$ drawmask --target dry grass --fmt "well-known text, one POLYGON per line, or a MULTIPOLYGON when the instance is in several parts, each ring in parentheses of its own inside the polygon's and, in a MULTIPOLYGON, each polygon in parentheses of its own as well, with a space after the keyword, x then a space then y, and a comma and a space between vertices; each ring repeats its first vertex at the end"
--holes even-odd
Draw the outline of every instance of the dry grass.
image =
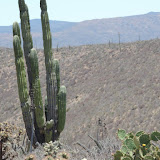
POLYGON ((82 147, 78 146, 70 147, 66 145, 65 147, 67 151, 68 152, 69 152, 71 156, 71 160, 80 160, 84 158, 86 158, 88 160, 108 160, 113 159, 113 155, 116 151, 120 149, 120 145, 121 145, 119 141, 116 138, 112 137, 108 137, 103 140, 99 141, 99 145, 100 143, 102 147, 101 151, 96 145, 89 146, 91 145, 87 146, 89 147, 85 146, 87 149, 87 150, 82 147))
MULTIPOLYGON (((60 60, 61 72, 61 81, 67 88, 67 119, 65 129, 61 135, 61 142, 71 147, 78 141, 85 145, 89 145, 90 138, 87 136, 97 137, 96 135, 98 126, 97 121, 100 117, 105 125, 108 136, 116 137, 116 132, 119 127, 127 130, 125 131, 134 131, 143 130, 147 132, 154 130, 159 130, 160 126, 160 117, 159 119, 160 110, 159 106, 160 102, 160 76, 159 72, 160 68, 160 40, 151 40, 132 43, 121 44, 121 53, 117 44, 111 44, 110 48, 108 44, 98 45, 88 45, 68 48, 60 48, 58 53, 55 50, 55 57, 60 60)), ((17 125, 21 125, 23 127, 22 117, 19 102, 17 88, 15 67, 14 62, 14 54, 12 49, 0 48, 0 90, 0 112, 1 114, 0 121, 8 120, 9 121, 14 121, 17 125)), ((44 58, 41 50, 39 50, 40 74, 43 98, 45 94, 45 81, 44 58)))
MULTIPOLYGON (((105 128, 103 125, 99 124, 99 128, 97 131, 97 137, 95 138, 88 136, 90 140, 90 142, 86 145, 84 145, 79 142, 75 143, 74 146, 70 146, 67 144, 62 144, 55 142, 56 143, 41 144, 43 145, 37 144, 37 148, 32 148, 32 152, 29 151, 30 145, 26 136, 25 130, 16 126, 16 125, 11 124, 7 123, 3 122, 5 123, 1 123, 0 128, 1 133, 4 132, 6 135, 7 133, 7 138, 5 138, 5 142, 3 139, 3 159, 6 160, 23 160, 21 159, 28 160, 30 157, 34 160, 46 160, 50 159, 57 160, 83 160, 81 159, 85 158, 88 160, 106 160, 113 159, 113 155, 116 151, 120 149, 120 143, 118 139, 114 137, 108 136, 109 135, 105 132, 105 128), (45 150, 46 146, 51 146, 45 150), (57 145, 59 149, 54 149, 57 148, 57 145), (94 142, 96 141, 97 143, 94 142)), ((0 138, 2 138, 2 134, 0 134, 0 138)))

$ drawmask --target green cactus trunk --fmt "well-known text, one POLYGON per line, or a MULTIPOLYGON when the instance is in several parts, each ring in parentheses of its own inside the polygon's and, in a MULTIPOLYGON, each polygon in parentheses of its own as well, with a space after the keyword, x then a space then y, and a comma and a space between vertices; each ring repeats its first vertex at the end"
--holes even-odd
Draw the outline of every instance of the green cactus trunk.
MULTIPOLYGON (((26 62, 28 76, 29 86, 29 93, 34 90, 33 87, 33 77, 32 77, 33 75, 31 70, 31 66, 29 58, 30 52, 31 54, 31 49, 33 48, 33 44, 32 37, 30 31, 30 25, 29 14, 27 5, 26 5, 24 0, 18 0, 20 13, 21 25, 22 36, 23 40, 23 44, 24 54, 26 62)), ((39 142, 44 137, 40 136, 40 131, 36 120, 36 116, 34 116, 34 120, 35 132, 37 133, 38 137, 37 137, 39 142)), ((30 95, 31 101, 33 101, 33 97, 31 96, 30 95)))
POLYGON ((65 125, 66 113, 66 88, 65 86, 61 86, 60 89, 59 93, 58 94, 58 124, 57 129, 60 134, 63 130, 65 125))
POLYGON ((34 101, 33 99, 35 109, 36 123, 37 121, 38 128, 43 129, 43 128, 45 124, 45 118, 43 104, 42 100, 41 89, 39 75, 39 71, 38 60, 37 53, 35 49, 31 49, 31 53, 29 55, 29 59, 31 68, 32 78, 32 82, 34 94, 33 92, 34 101))
POLYGON ((33 102, 35 110, 34 117, 34 122, 35 130, 37 137, 37 138, 39 142, 43 142, 44 140, 44 135, 43 130, 46 122, 44 112, 43 104, 42 100, 41 89, 39 75, 39 71, 38 60, 37 53, 35 49, 31 49, 31 51, 29 55, 29 59, 31 70, 33 93, 33 102))
POLYGON ((47 121, 53 119, 54 121, 53 132, 53 141, 55 140, 56 134, 56 128, 55 130, 57 123, 57 112, 56 99, 56 95, 57 89, 56 82, 55 67, 53 59, 52 44, 52 38, 50 30, 49 19, 47 11, 47 7, 46 0, 40 0, 41 13, 41 17, 43 36, 43 42, 45 59, 46 73, 47 97, 48 106, 47 107, 47 121))
POLYGON ((57 59, 54 59, 55 69, 56 75, 57 89, 57 95, 58 95, 60 88, 60 70, 59 63, 57 59))
MULTIPOLYGON (((25 67, 24 63, 23 52, 21 46, 20 40, 18 35, 14 35, 18 32, 14 32, 17 28, 16 29, 17 25, 13 25, 13 33, 14 37, 13 40, 13 44, 15 56, 15 61, 17 76, 17 80, 19 96, 20 101, 21 105, 22 112, 23 118, 25 125, 26 130, 28 137, 31 137, 32 130, 31 121, 32 121, 30 112, 29 95, 27 88, 27 83, 25 67)), ((35 135, 34 136, 34 144, 37 141, 35 135)))
POLYGON ((18 0, 20 12, 21 26, 22 35, 23 41, 24 54, 26 62, 27 68, 28 77, 29 81, 29 87, 31 91, 32 87, 32 78, 31 73, 29 60, 28 56, 30 52, 33 47, 32 37, 30 31, 30 25, 29 16, 28 9, 27 5, 26 5, 24 0, 18 0))
POLYGON ((37 141, 41 143, 52 141, 54 141, 57 139, 64 128, 66 115, 66 90, 65 86, 60 86, 60 69, 58 61, 53 59, 52 46, 52 38, 50 30, 49 20, 47 10, 46 0, 40 0, 41 14, 42 27, 43 35, 43 40, 45 60, 46 72, 46 86, 47 94, 44 107, 43 106, 39 73, 38 58, 36 50, 33 47, 32 39, 30 31, 30 26, 28 8, 24 1, 25 0, 18 0, 19 4, 21 23, 21 28, 23 40, 23 46, 27 69, 29 85, 29 91, 28 93, 26 74, 24 62, 23 53, 21 46, 21 42, 20 29, 18 24, 16 21, 13 25, 13 33, 14 39, 13 41, 15 57, 15 62, 17 73, 17 78, 19 97, 21 104, 23 118, 25 125, 27 133, 29 139, 32 140, 31 136, 32 134, 32 127, 34 132, 33 138, 35 143, 37 141), (34 116, 34 125, 32 122, 33 118, 34 116), (31 100, 31 103, 28 101, 31 100))
MULTIPOLYGON (((13 25, 13 36, 16 35, 19 37, 20 44, 21 44, 21 40, 20 31, 19 24, 16 22, 14 22, 13 25)), ((23 53, 22 51, 22 55, 23 57, 23 53)))

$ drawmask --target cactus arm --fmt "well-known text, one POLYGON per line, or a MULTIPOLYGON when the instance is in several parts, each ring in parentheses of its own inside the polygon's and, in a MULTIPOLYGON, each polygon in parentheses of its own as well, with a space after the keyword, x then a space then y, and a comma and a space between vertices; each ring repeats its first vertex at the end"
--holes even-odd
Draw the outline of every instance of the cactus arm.
POLYGON ((18 89, 19 97, 21 105, 22 112, 23 118, 25 125, 26 131, 29 138, 31 137, 32 130, 31 123, 30 107, 29 102, 29 94, 27 88, 26 72, 25 71, 23 55, 22 49, 20 45, 20 41, 18 35, 15 35, 13 38, 13 44, 15 56, 15 62, 17 75, 17 79, 18 89))
POLYGON ((21 40, 20 31, 19 24, 16 22, 14 22, 13 25, 13 36, 16 35, 19 37, 20 43, 21 45, 21 40))
POLYGON ((17 74, 17 78, 18 88, 20 101, 21 103, 25 103, 28 100, 29 96, 27 88, 27 85, 26 74, 24 65, 23 52, 20 45, 20 41, 18 36, 16 34, 13 39, 13 43, 15 56, 15 61, 17 74))
POLYGON ((53 134, 52 129, 54 125, 54 121, 52 120, 48 121, 47 121, 45 129, 45 142, 47 143, 51 141, 52 140, 53 134))
MULTIPOLYGON (((45 142, 49 142, 52 141, 53 137, 53 133, 52 130, 54 126, 54 122, 52 118, 51 120, 46 122, 45 127, 46 125, 45 130, 45 142)), ((45 98, 45 114, 47 117, 47 105, 48 107, 47 95, 45 98)))
MULTIPOLYGON (((34 90, 32 84, 33 84, 33 80, 32 76, 35 74, 32 74, 31 70, 31 66, 29 58, 30 53, 32 48, 33 48, 33 44, 32 37, 30 31, 30 27, 29 14, 27 5, 26 5, 24 0, 18 0, 19 8, 20 12, 21 26, 22 36, 23 40, 23 44, 24 54, 26 62, 28 76, 29 86, 29 91, 30 93, 34 90)), ((37 137, 38 141, 41 141, 42 137, 40 133, 40 130, 41 126, 39 125, 43 125, 43 118, 45 117, 38 118, 38 124, 36 118, 41 116, 34 116, 34 121, 35 133, 37 137)), ((30 96, 32 102, 34 97, 34 94, 32 98, 32 96, 30 96)), ((38 93, 40 92, 39 90, 38 93)), ((40 103, 42 102, 37 102, 40 103)), ((37 92, 36 93, 37 95, 37 92)))
POLYGON ((42 129, 44 126, 45 122, 45 118, 43 105, 42 100, 41 89, 39 75, 39 71, 38 60, 37 53, 35 49, 31 49, 31 51, 29 55, 29 59, 31 68, 32 78, 33 93, 34 101, 33 99, 35 110, 35 114, 36 118, 37 126, 42 129))
POLYGON ((54 59, 55 69, 56 76, 57 86, 57 95, 58 95, 60 87, 60 70, 59 63, 57 59, 54 59))
POLYGON ((55 121, 56 107, 54 104, 54 101, 56 101, 52 98, 54 98, 54 87, 55 79, 53 79, 54 75, 53 64, 54 66, 52 59, 53 55, 52 50, 52 38, 50 30, 49 19, 47 11, 47 7, 46 0, 40 0, 41 14, 41 19, 43 35, 43 39, 44 53, 45 57, 46 75, 46 82, 47 88, 46 86, 47 94, 48 107, 47 110, 47 120, 51 120, 53 118, 55 121))
POLYGON ((66 88, 65 86, 61 86, 58 94, 59 99, 58 102, 58 123, 57 130, 59 133, 63 131, 65 125, 66 113, 66 88))
POLYGON ((27 5, 26 5, 24 0, 18 0, 20 13, 21 24, 21 28, 23 41, 23 46, 25 59, 26 61, 27 69, 29 84, 30 91, 32 88, 32 80, 30 66, 29 60, 28 56, 30 52, 33 47, 33 43, 30 31, 30 25, 29 16, 28 9, 27 5))
MULTIPOLYGON (((66 89, 63 85, 60 89, 60 81, 59 64, 57 60, 53 60, 52 45, 52 38, 50 30, 49 20, 47 11, 47 7, 46 0, 40 0, 41 14, 41 19, 43 35, 43 42, 45 58, 46 72, 47 93, 47 103, 48 101, 47 110, 47 120, 53 119, 54 120, 54 124, 53 131, 54 132, 57 130, 59 133, 64 129, 66 113, 66 89), (58 104, 58 107, 57 106, 56 104, 58 104), (54 65, 54 67, 51 66, 54 65), (57 107, 58 108, 58 112, 57 109, 57 107)), ((57 135, 54 133, 53 134, 53 141, 57 135)))

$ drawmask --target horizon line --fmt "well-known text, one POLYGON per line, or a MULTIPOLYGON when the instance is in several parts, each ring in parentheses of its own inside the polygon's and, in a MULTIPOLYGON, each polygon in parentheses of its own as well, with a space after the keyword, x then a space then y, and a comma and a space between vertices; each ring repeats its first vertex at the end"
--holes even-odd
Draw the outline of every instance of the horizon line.
MULTIPOLYGON (((121 16, 117 17, 116 15, 116 17, 102 18, 89 19, 80 21, 74 21, 60 20, 52 20, 52 19, 48 21, 56 21, 61 22, 76 23, 81 23, 82 22, 96 20, 107 19, 122 18, 136 16, 138 16, 150 14, 156 14, 160 13, 160 11, 158 12, 151 11, 143 14, 130 15, 126 16, 121 16)), ((37 20, 41 20, 38 18, 32 18, 34 19, 30 19, 30 21, 37 20)), ((5 25, 3 26, 4 25, 0 26, 1 27, 9 27, 13 25, 5 25)), ((18 22, 19 24, 21 23, 19 22, 18 22)))

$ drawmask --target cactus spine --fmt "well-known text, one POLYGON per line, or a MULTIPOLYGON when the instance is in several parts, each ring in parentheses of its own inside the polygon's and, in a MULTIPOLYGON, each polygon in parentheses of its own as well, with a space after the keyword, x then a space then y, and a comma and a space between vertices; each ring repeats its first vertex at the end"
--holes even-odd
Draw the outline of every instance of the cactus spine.
POLYGON ((29 86, 29 92, 28 92, 26 74, 24 62, 23 53, 21 46, 21 42, 20 29, 18 24, 16 21, 13 25, 13 42, 15 57, 15 62, 17 74, 17 78, 19 97, 21 105, 23 118, 29 139, 31 140, 32 127, 34 127, 34 143, 37 141, 41 143, 45 142, 54 141, 57 139, 64 128, 66 115, 66 90, 65 86, 60 86, 60 72, 58 60, 53 59, 52 46, 52 38, 50 30, 49 20, 47 10, 46 0, 40 0, 41 14, 41 18, 43 34, 43 40, 45 60, 46 72, 46 86, 47 94, 45 104, 45 108, 44 108, 42 100, 40 80, 39 77, 39 73, 38 58, 36 50, 33 48, 33 44, 31 35, 30 30, 30 26, 28 8, 24 0, 18 0, 19 4, 21 23, 21 28, 23 41, 24 55, 26 62, 28 76, 29 86), (32 121, 31 110, 34 105, 34 126, 32 126, 32 121), (32 94, 28 94, 31 92, 33 92, 32 94))
MULTIPOLYGON (((56 109, 54 101, 55 101, 54 97, 56 88, 55 83, 55 73, 54 69, 52 69, 54 66, 53 56, 52 49, 52 38, 50 30, 49 19, 47 11, 47 7, 46 2, 45 0, 40 0, 41 14, 41 19, 43 35, 43 42, 44 50, 45 60, 46 72, 46 76, 47 94, 47 100, 48 104, 47 111, 47 119, 49 120, 53 118, 55 119, 56 113, 56 109), (53 112, 52 113, 52 108, 54 108, 53 112)), ((54 123, 56 123, 55 120, 54 123)))
POLYGON ((21 46, 20 40, 18 35, 15 35, 15 33, 18 33, 14 31, 17 29, 18 24, 16 23, 14 23, 13 28, 13 33, 14 39, 13 37, 13 42, 15 57, 15 62, 17 74, 17 79, 18 89, 19 97, 21 105, 22 112, 26 130, 28 137, 31 137, 31 127, 32 129, 31 122, 30 108, 29 99, 29 94, 27 89, 27 85, 26 74, 24 64, 23 52, 21 46))
POLYGON ((32 87, 32 82, 31 82, 32 80, 30 68, 30 65, 28 56, 30 52, 33 47, 33 43, 32 38, 30 31, 30 25, 29 16, 28 9, 27 5, 26 5, 24 0, 18 0, 20 12, 21 26, 22 36, 23 40, 23 44, 24 54, 26 62, 29 82, 29 87, 31 91, 32 87))

